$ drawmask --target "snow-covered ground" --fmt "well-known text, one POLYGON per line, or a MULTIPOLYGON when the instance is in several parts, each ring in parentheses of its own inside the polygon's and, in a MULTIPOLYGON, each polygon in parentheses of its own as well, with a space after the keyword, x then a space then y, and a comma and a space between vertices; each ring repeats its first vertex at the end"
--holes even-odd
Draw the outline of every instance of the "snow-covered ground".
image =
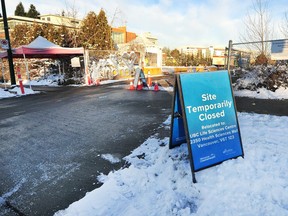
MULTIPOLYGON (((264 89, 260 89, 257 91, 252 91, 248 90, 234 91, 234 95, 236 96, 243 97, 249 97, 265 99, 288 99, 288 89, 280 88, 273 92, 263 88, 264 89)), ((9 97, 24 96, 22 95, 20 87, 16 87, 12 90, 9 90, 4 88, 0 88, 0 99, 9 97)), ((33 87, 32 85, 32 89, 28 88, 24 88, 25 93, 24 95, 39 93, 38 91, 33 91, 33 87)), ((159 87, 160 90, 172 91, 174 90, 170 87, 159 87)), ((104 82, 100 84, 106 84, 111 82, 105 81, 104 82)), ((125 88, 129 88, 126 86, 122 85, 124 89, 125 88)), ((54 83, 53 86, 55 86, 54 83)))
POLYGON ((33 89, 28 88, 24 88, 24 93, 23 95, 20 87, 14 87, 13 89, 9 89, 4 87, 5 88, 0 88, 0 99, 5 98, 13 97, 17 97, 25 95, 40 93, 38 91, 34 91, 33 89))
MULTIPOLYGON (((243 97, 250 97, 264 99, 288 99, 288 88, 280 87, 274 92, 268 90, 264 88, 261 88, 256 91, 246 90, 242 90, 234 91, 234 95, 236 96, 243 97)), ((25 81, 24 82, 25 85, 31 85, 31 88, 24 88, 25 93, 24 95, 39 93, 40 92, 34 91, 33 90, 33 86, 58 86, 57 82, 58 78, 54 76, 51 76, 46 79, 38 80, 39 81, 33 80, 29 82, 25 81)), ((12 90, 5 89, 4 84, 2 84, 3 88, 0 88, 0 99, 3 98, 19 96, 23 96, 19 87, 16 87, 12 90)), ((105 80, 107 81, 103 81, 99 84, 103 85, 116 82, 122 81, 124 80, 105 80)), ((172 91, 173 91, 173 87, 161 87, 160 85, 159 90, 172 91)), ((122 84, 123 88, 128 88, 128 86, 123 85, 122 84)), ((150 88, 151 91, 154 88, 150 88)), ((76 85, 74 86, 78 86, 80 85, 76 85)), ((120 86, 115 86, 118 87, 120 86)))
POLYGON ((285 88, 281 87, 274 92, 268 90, 264 88, 261 88, 256 91, 244 90, 233 91, 235 96, 244 97, 249 97, 263 99, 288 99, 288 88, 285 88))
MULTIPOLYGON (((203 216, 212 215, 248 215, 274 215, 281 216, 288 215, 288 147, 288 117, 242 113, 238 113, 239 121, 242 137, 245 158, 240 157, 223 163, 219 165, 196 173, 197 183, 193 185, 188 155, 187 145, 183 144, 179 147, 169 150, 168 146, 169 138, 159 139, 156 134, 150 137, 138 148, 125 158, 132 166, 98 177, 104 184, 99 188, 89 193, 82 199, 72 204, 65 210, 57 212, 54 216, 73 216, 77 215, 90 216, 106 215, 113 216, 136 216, 199 215, 203 216)), ((169 130, 170 118, 162 126, 169 130)))
MULTIPOLYGON (((198 183, 193 184, 188 156, 187 143, 173 149, 168 148, 169 138, 160 139, 157 134, 152 135, 138 148, 124 159, 131 165, 127 168, 111 172, 107 175, 102 175, 97 179, 104 183, 101 187, 90 192, 82 199, 71 204, 67 209, 57 212, 54 216, 73 216, 77 215, 82 216, 128 216, 132 215, 147 216, 177 215, 181 216, 190 215, 200 216, 215 215, 275 215, 280 216, 288 215, 288 147, 288 117, 243 113, 238 114, 245 157, 226 161, 217 166, 197 172, 196 176, 198 183)), ((274 92, 263 89, 256 91, 243 90, 234 92, 235 96, 242 96, 271 99, 288 99, 288 89, 280 88, 274 92)), ((0 89, 0 98, 21 95, 19 88, 13 88, 18 92, 13 94, 0 89)), ((113 155, 106 154, 102 157, 112 163, 119 159, 113 155)), ((170 131, 170 116, 161 126, 170 131)))

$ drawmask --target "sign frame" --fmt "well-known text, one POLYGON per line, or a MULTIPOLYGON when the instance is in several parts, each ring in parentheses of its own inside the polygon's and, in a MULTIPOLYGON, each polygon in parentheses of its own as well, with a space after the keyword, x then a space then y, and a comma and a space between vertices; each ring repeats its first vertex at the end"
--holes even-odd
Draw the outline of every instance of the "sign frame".
POLYGON ((176 74, 175 79, 174 94, 172 104, 171 131, 170 136, 169 148, 172 148, 183 143, 187 143, 192 174, 193 183, 196 183, 195 172, 217 165, 227 160, 239 157, 240 156, 244 158, 244 154, 241 137, 237 114, 234 95, 233 94, 230 75, 228 71, 216 71, 214 72, 192 73, 186 73, 176 74), (175 106, 178 106, 177 95, 179 95, 179 104, 181 108, 181 116, 183 119, 183 125, 178 126, 177 132, 177 118, 175 106), (182 133, 183 128, 186 139, 176 143, 174 137, 182 133), (203 120, 204 116, 212 119, 203 120), (205 130, 208 126, 212 128, 211 130, 205 130), (220 88, 216 88, 215 84, 221 86, 220 88), (193 106, 188 106, 188 100, 193 106), (202 125, 207 121, 206 126, 202 125), (222 94, 221 90, 226 90, 222 94), (213 108, 213 113, 209 110, 213 108), (196 85, 204 85, 202 87, 196 85))
POLYGON ((169 144, 169 149, 171 149, 180 145, 185 142, 186 142, 186 134, 185 132, 183 119, 182 108, 180 102, 180 97, 178 89, 178 84, 176 76, 175 75, 174 92, 172 100, 172 105, 171 124, 171 130, 169 144))

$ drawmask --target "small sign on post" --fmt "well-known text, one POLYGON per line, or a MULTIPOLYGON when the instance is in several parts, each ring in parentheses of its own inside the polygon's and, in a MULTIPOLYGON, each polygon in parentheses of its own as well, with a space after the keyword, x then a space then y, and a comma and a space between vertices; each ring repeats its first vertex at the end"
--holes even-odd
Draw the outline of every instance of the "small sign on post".
POLYGON ((81 67, 80 60, 80 58, 79 57, 75 57, 71 59, 71 66, 74 67, 81 67))
POLYGON ((288 40, 274 40, 273 42, 272 40, 271 53, 271 59, 274 60, 287 60, 288 58, 288 40))
POLYGON ((174 96, 172 108, 171 129, 169 148, 172 148, 186 142, 188 146, 193 182, 196 183, 195 172, 196 172, 220 163, 226 160, 240 156, 244 156, 236 110, 234 103, 230 78, 228 71, 219 71, 215 72, 191 73, 177 74, 174 89, 174 96))
POLYGON ((9 45, 8 40, 4 39, 0 39, 1 48, 3 49, 7 49, 5 50, 9 49, 9 45))

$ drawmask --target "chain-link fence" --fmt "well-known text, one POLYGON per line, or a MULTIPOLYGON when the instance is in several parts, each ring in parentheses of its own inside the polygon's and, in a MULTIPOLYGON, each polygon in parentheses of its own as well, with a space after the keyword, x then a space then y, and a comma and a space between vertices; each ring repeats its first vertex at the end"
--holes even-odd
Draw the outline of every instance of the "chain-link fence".
POLYGON ((229 41, 228 55, 227 62, 227 69, 231 72, 232 80, 236 89, 244 89, 255 90, 261 88, 265 88, 269 90, 275 91, 279 88, 283 87, 288 89, 288 39, 284 39, 280 40, 274 40, 260 41, 240 43, 234 43, 231 41, 229 41))

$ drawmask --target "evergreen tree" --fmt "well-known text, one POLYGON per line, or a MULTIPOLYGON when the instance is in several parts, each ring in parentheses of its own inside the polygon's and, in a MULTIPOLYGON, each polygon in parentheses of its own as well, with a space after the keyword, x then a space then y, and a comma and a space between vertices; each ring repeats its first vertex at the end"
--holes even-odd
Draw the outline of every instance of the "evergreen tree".
POLYGON ((98 21, 96 13, 92 11, 87 14, 87 15, 83 20, 80 29, 80 42, 84 48, 97 48, 96 32, 97 32, 98 25, 98 21))
POLYGON ((35 23, 31 26, 30 27, 30 28, 28 32, 27 33, 27 37, 31 40, 30 42, 37 38, 39 36, 45 37, 45 32, 44 34, 45 30, 44 25, 39 24, 35 23))
POLYGON ((163 47, 162 52, 166 54, 168 57, 169 55, 170 57, 171 51, 168 47, 163 47))
POLYGON ((108 24, 108 23, 105 12, 101 9, 101 10, 97 16, 95 12, 90 11, 84 19, 83 18, 82 24, 80 28, 80 33, 81 45, 86 48, 94 49, 99 50, 112 50, 114 46, 111 36, 111 28, 108 24))
MULTIPOLYGON (((43 35, 41 35, 47 39, 47 40, 52 42, 53 43, 57 43, 58 41, 58 37, 60 36, 61 38, 61 35, 58 35, 58 33, 57 28, 53 25, 49 23, 47 25, 46 23, 42 25, 43 35)), ((61 45, 60 43, 59 45, 61 45)))
POLYGON ((36 10, 36 7, 32 4, 30 4, 30 7, 26 16, 32 18, 39 18, 37 17, 41 14, 36 10))
POLYGON ((31 27, 26 24, 17 24, 14 29, 11 33, 11 46, 13 47, 17 47, 22 45, 26 45, 31 41, 28 36, 27 38, 27 32, 31 29, 29 28, 31 27))
POLYGON ((81 46, 81 38, 79 36, 79 30, 73 29, 69 31, 68 38, 67 37, 68 42, 68 46, 71 47, 77 47, 81 46))
POLYGON ((14 13, 15 16, 26 16, 26 13, 23 5, 21 1, 16 7, 16 9, 14 13))
POLYGON ((60 28, 56 28, 55 30, 55 34, 54 43, 55 43, 63 47, 74 47, 73 45, 73 41, 72 32, 68 30, 69 29, 65 26, 61 26, 60 28))
POLYGON ((55 27, 51 24, 36 24, 36 23, 31 26, 32 25, 22 24, 17 24, 14 29, 11 33, 11 39, 12 37, 11 43, 12 47, 17 47, 22 45, 26 45, 33 41, 33 40, 39 36, 41 36, 54 43, 61 46, 66 47, 74 47, 73 40, 73 36, 72 31, 67 30, 67 27, 63 26, 59 28, 55 27))
POLYGON ((102 50, 112 50, 113 48, 113 44, 111 36, 111 28, 108 23, 105 12, 101 9, 98 15, 98 26, 96 34, 97 42, 97 49, 102 50))
POLYGON ((172 56, 174 60, 174 64, 178 66, 179 66, 180 58, 180 51, 177 49, 175 49, 171 51, 171 56, 172 56))

